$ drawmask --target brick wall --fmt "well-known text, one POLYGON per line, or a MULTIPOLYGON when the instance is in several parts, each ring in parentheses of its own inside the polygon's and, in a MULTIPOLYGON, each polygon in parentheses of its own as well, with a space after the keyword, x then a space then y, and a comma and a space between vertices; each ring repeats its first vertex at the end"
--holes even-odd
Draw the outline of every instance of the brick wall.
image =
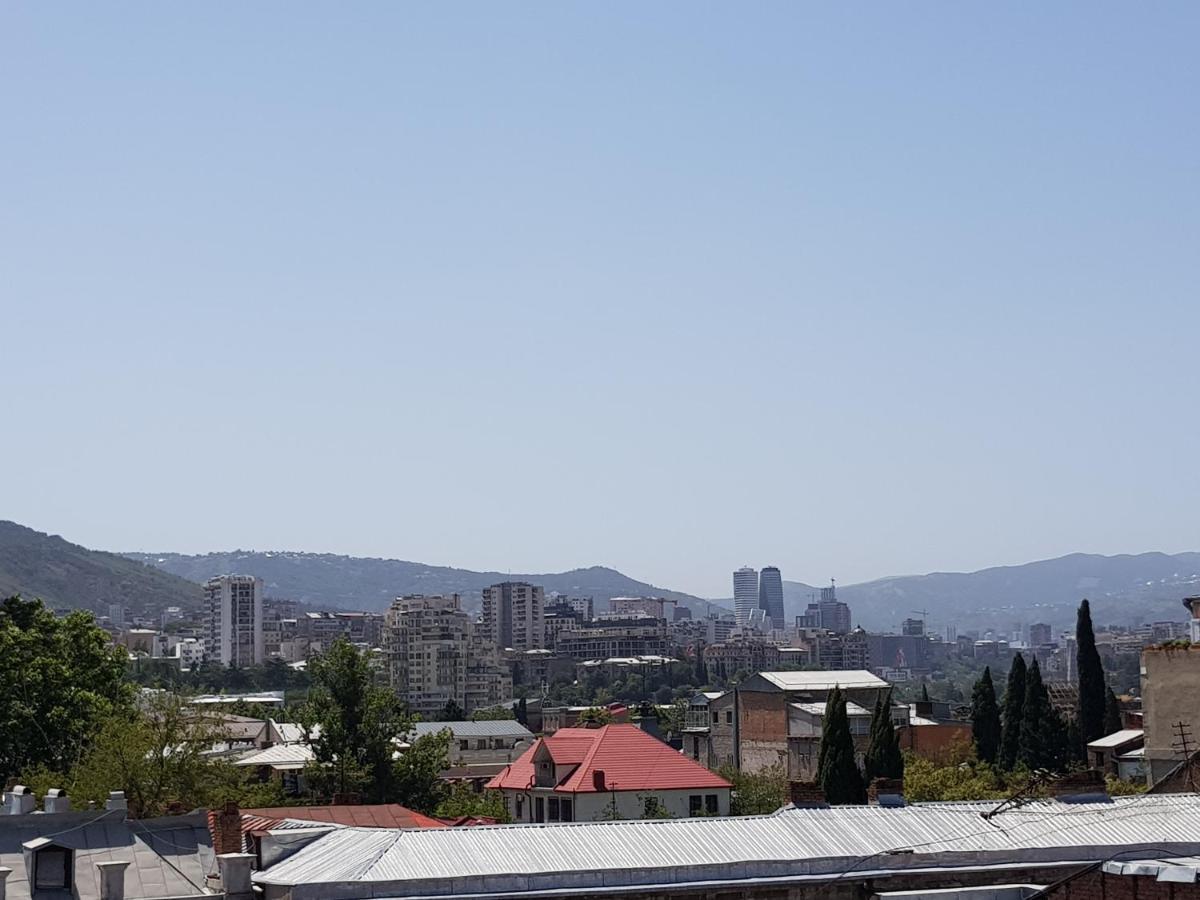
POLYGON ((1106 874, 1097 869, 1049 889, 1045 896, 1050 900, 1197 900, 1200 896, 1200 883, 1185 883, 1159 882, 1152 875, 1140 876, 1106 874))

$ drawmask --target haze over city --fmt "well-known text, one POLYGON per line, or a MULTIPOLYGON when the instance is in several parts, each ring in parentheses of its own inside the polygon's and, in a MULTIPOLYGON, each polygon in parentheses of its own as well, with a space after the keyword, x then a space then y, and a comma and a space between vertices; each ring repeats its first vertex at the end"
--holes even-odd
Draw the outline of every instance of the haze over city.
POLYGON ((1 516, 105 550, 198 552, 246 547, 392 557, 482 570, 544 572, 601 564, 697 596, 728 597, 734 568, 777 564, 787 580, 849 583, 889 574, 973 569, 1065 554, 1196 550, 1196 465, 1198 173, 1194 4, 1011 6, 729 6, 461 6, 357 3, 351 12, 333 6, 7 6, 0 35, 9 140, 1 141, 0 284, 4 364, 1 516))

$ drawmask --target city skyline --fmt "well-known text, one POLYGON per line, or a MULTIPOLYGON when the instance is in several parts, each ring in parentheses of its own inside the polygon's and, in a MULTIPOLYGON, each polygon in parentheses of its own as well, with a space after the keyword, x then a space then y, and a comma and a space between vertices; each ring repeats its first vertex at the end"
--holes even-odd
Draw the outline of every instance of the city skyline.
POLYGON ((491 571, 559 571, 599 564, 701 596, 718 597, 743 559, 772 560, 797 581, 855 583, 895 574, 977 569, 1080 552, 1188 551, 1200 478, 1186 451, 1200 441, 1189 358, 1200 320, 1193 247, 1200 220, 1192 87, 1200 78, 1200 6, 1167 2, 1148 11, 1116 4, 895 8, 772 6, 746 11, 670 3, 626 10, 413 6, 365 2, 357 10, 153 5, 81 15, 73 5, 21 4, 8 8, 1 65, 15 139, 0 144, 8 192, 0 217, 6 380, 3 516, 103 549, 193 552, 248 546, 407 559, 491 571), (213 497, 241 497, 257 512, 233 521, 213 497), (536 510, 503 530, 483 510, 536 510))

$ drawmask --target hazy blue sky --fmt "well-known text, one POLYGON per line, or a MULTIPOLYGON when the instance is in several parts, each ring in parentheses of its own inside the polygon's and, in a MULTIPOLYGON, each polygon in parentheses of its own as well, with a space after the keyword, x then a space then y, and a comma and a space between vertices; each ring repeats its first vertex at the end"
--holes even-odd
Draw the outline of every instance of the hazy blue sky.
POLYGON ((27 4, 0 9, 0 349, 0 515, 102 549, 200 551, 244 547, 390 556, 465 567, 542 571, 604 563, 664 586, 728 597, 733 567, 777 563, 787 579, 849 582, 890 574, 1019 562, 1066 553, 1199 549, 1200 247, 1200 3, 576 4, 27 4))

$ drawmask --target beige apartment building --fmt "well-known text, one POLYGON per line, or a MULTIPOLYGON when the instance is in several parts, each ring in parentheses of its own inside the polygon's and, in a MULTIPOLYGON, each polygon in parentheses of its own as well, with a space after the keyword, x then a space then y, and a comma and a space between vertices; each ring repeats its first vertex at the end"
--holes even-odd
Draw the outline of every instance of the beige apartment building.
POLYGON ((482 593, 482 625, 486 638, 501 649, 530 650, 545 648, 544 603, 544 591, 542 587, 522 582, 505 582, 484 589, 482 593))
POLYGON ((207 658, 222 665, 244 667, 261 664, 266 661, 263 613, 264 583, 262 579, 250 576, 226 575, 212 578, 204 584, 206 620, 205 643, 207 658))
POLYGON ((451 700, 467 712, 500 703, 511 698, 511 677, 494 644, 477 634, 469 615, 461 609, 460 597, 456 594, 448 597, 415 595, 396 599, 385 616, 384 643, 389 683, 414 712, 428 717, 440 713, 451 700))

